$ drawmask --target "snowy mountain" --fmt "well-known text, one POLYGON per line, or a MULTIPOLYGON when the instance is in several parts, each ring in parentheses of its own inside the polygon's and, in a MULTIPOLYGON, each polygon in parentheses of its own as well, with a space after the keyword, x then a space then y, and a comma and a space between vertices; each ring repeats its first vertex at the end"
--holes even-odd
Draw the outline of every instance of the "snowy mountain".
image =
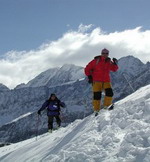
MULTIPOLYGON (((35 132, 37 123, 37 111, 41 106, 51 93, 56 93, 59 99, 60 99, 66 103, 67 107, 66 109, 62 109, 62 113, 61 116, 63 120, 63 125, 66 125, 72 122, 76 119, 81 119, 93 112, 92 111, 92 91, 91 85, 88 84, 86 79, 83 79, 84 75, 83 71, 83 67, 72 65, 64 65, 63 67, 59 68, 50 69, 40 74, 35 78, 28 83, 17 86, 14 90, 10 90, 6 87, 7 91, 0 91, 0 142, 17 142, 35 136, 35 132)), ((150 84, 150 63, 144 64, 139 60, 130 55, 119 60, 119 66, 120 68, 118 72, 112 74, 112 78, 114 93, 114 101, 120 100, 133 92, 131 88, 125 78, 129 81, 130 85, 136 90, 141 87, 150 84)), ((47 131, 47 117, 44 111, 42 117, 42 122, 40 125, 39 132, 42 133, 47 131)))
POLYGON ((49 161, 54 162, 90 162, 88 161, 97 162, 149 162, 150 156, 150 126, 150 84, 138 90, 134 93, 130 95, 122 100, 118 101, 115 105, 115 109, 111 111, 102 110, 97 117, 92 114, 81 120, 77 120, 66 127, 53 132, 52 134, 48 133, 41 135, 36 138, 35 137, 28 140, 0 148, 0 162, 9 162, 13 161, 18 162, 38 162, 42 161, 47 162, 49 161))
POLYGON ((66 64, 60 68, 53 68, 41 73, 42 74, 40 74, 32 80, 30 81, 25 85, 26 84, 15 87, 18 89, 18 88, 29 87, 36 87, 45 86, 50 87, 59 85, 70 82, 75 81, 77 80, 85 77, 84 75, 83 68, 78 66, 76 66, 72 64, 66 64))
POLYGON ((2 84, 0 84, 0 92, 9 91, 9 88, 2 84))
POLYGON ((119 73, 125 73, 129 75, 135 77, 133 76, 137 75, 141 73, 142 70, 143 72, 143 68, 140 68, 144 66, 144 62, 143 64, 139 59, 132 56, 126 56, 128 57, 123 57, 119 60, 118 64, 120 68, 119 71, 119 73))
POLYGON ((120 59, 118 63, 119 67, 119 69, 116 73, 112 73, 112 79, 113 87, 115 95, 115 101, 116 101, 123 98, 137 90, 137 89, 146 85, 150 84, 150 79, 149 81, 150 75, 150 64, 148 61, 147 64, 142 63, 139 59, 132 56, 128 56, 120 59))
POLYGON ((52 77, 53 79, 53 76, 57 73, 58 69, 59 68, 52 68, 54 69, 50 69, 44 72, 43 72, 32 80, 30 81, 26 84, 22 84, 17 86, 16 89, 27 87, 35 87, 46 86, 48 82, 52 77))

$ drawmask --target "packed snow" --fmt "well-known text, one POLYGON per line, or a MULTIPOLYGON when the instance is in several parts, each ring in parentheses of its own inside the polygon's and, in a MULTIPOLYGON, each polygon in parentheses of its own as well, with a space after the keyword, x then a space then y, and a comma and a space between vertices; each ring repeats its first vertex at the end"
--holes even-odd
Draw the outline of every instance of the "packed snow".
POLYGON ((149 162, 150 160, 150 104, 150 85, 142 88, 120 101, 115 104, 115 109, 111 111, 101 110, 98 116, 96 118, 93 113, 89 116, 81 120, 77 120, 64 128, 63 127, 57 130, 52 133, 48 133, 41 135, 36 138, 28 139, 28 140, 0 148, 0 161, 3 162, 65 162, 149 162))

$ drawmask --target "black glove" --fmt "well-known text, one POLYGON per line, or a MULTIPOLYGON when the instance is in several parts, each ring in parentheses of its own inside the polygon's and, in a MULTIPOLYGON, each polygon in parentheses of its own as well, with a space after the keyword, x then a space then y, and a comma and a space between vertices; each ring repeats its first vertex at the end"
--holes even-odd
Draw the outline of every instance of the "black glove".
POLYGON ((117 65, 118 64, 118 60, 115 58, 111 59, 113 60, 113 64, 117 65))
POLYGON ((61 102, 60 105, 61 107, 65 108, 66 106, 64 102, 61 102))
POLYGON ((39 114, 37 115, 41 115, 41 111, 39 109, 37 113, 39 114))
POLYGON ((88 82, 89 84, 93 83, 93 79, 91 75, 89 75, 88 78, 88 82))

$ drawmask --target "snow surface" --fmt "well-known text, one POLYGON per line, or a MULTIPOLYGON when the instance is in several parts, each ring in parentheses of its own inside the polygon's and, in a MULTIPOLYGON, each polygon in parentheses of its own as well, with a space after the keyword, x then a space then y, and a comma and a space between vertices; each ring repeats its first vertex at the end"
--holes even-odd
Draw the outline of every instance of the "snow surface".
POLYGON ((150 160, 150 118, 150 85, 149 85, 140 89, 134 93, 120 101, 115 104, 115 108, 113 111, 101 110, 100 114, 96 118, 93 113, 89 116, 81 120, 77 120, 66 127, 53 132, 52 134, 48 133, 42 135, 28 140, 0 148, 0 161, 3 162, 64 162, 133 162, 149 162, 150 160))

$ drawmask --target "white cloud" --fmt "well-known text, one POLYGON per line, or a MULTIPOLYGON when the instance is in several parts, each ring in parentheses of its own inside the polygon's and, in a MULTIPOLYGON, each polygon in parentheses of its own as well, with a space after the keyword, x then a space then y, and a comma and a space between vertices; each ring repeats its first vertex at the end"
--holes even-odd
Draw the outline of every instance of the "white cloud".
POLYGON ((150 30, 142 31, 142 27, 138 27, 134 29, 129 29, 121 32, 107 33, 103 32, 100 28, 96 28, 89 32, 93 26, 94 25, 89 25, 85 26, 81 24, 79 27, 78 31, 70 31, 64 34, 61 38, 56 41, 41 45, 38 49, 30 51, 11 51, 7 53, 5 59, 0 59, 0 82, 11 88, 12 88, 21 83, 26 83, 37 75, 41 72, 52 67, 61 66, 66 63, 72 63, 77 65, 84 66, 95 56, 100 54, 101 49, 106 48, 110 49, 110 57, 114 57, 119 58, 124 57, 122 56, 132 55, 139 58, 144 62, 150 61, 150 30))
POLYGON ((80 24, 78 28, 78 32, 80 32, 84 33, 88 31, 90 30, 88 29, 91 29, 94 25, 93 24, 87 25, 80 24))

